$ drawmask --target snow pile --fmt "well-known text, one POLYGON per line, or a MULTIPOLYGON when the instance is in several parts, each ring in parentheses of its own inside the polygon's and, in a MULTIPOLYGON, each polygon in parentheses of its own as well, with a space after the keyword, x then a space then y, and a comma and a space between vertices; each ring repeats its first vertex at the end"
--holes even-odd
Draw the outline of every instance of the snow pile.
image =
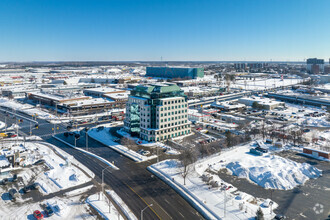
POLYGON ((250 147, 249 145, 245 145, 233 149, 203 162, 200 169, 205 170, 207 167, 216 172, 223 168, 227 168, 233 175, 250 180, 259 185, 265 188, 268 188, 284 190, 288 190, 305 183, 309 178, 316 178, 322 175, 322 171, 306 163, 298 163, 291 160, 267 153, 262 156, 257 156, 249 153, 250 147))

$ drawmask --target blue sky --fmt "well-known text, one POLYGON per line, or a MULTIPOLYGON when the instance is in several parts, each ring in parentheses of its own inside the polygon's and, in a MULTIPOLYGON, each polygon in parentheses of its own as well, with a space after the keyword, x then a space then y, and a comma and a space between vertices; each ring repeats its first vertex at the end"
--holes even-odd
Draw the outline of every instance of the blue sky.
POLYGON ((230 60, 283 61, 301 61, 306 58, 315 57, 328 59, 330 55, 330 0, 203 0, 198 1, 194 0, 186 1, 180 0, 101 0, 0 0, 0 62, 9 61, 128 61, 160 60, 161 55, 163 60, 222 61, 230 60))

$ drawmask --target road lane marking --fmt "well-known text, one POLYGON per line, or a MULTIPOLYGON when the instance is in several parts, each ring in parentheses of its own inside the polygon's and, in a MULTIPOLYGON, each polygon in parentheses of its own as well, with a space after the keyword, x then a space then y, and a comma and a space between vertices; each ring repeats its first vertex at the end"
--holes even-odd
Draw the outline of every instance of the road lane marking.
POLYGON ((148 205, 151 205, 147 203, 134 189, 127 184, 128 183, 122 182, 127 186, 137 195, 138 195, 138 196, 145 204, 149 206, 149 207, 156 215, 160 220, 161 218, 160 217, 154 210, 151 206, 148 205))

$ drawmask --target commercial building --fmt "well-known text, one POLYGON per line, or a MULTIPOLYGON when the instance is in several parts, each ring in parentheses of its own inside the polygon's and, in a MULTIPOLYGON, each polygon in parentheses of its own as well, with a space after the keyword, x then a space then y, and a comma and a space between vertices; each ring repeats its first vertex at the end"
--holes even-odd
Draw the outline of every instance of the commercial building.
POLYGON ((72 115, 84 115, 96 113, 100 113, 112 108, 117 108, 119 104, 115 102, 111 102, 105 99, 101 98, 94 98, 86 96, 82 96, 78 95, 74 96, 69 96, 57 94, 47 93, 35 92, 26 94, 28 98, 38 104, 47 106, 57 110, 60 113, 69 113, 72 115))
POLYGON ((91 96, 97 98, 101 97, 105 97, 106 94, 113 94, 120 93, 124 93, 127 91, 118 89, 107 87, 100 87, 98 88, 92 88, 83 90, 83 93, 87 96, 91 96))
POLYGON ((313 58, 309 58, 308 60, 307 58, 307 72, 312 74, 316 74, 323 73, 324 71, 324 60, 322 59, 313 58))
POLYGON ((163 84, 140 85, 132 90, 126 105, 126 115, 124 123, 124 128, 129 132, 134 135, 134 134, 138 135, 141 139, 149 141, 161 141, 177 137, 191 133, 190 123, 188 119, 188 107, 187 98, 183 91, 175 84, 169 83, 165 83, 163 84))
POLYGON ((174 67, 147 67, 146 70, 146 76, 152 77, 171 78, 180 78, 195 79, 198 77, 202 78, 203 76, 204 78, 204 68, 188 68, 178 67, 180 68, 174 67))
POLYGON ((243 104, 247 106, 253 106, 254 103, 257 103, 260 108, 267 110, 271 110, 278 107, 283 106, 285 106, 285 103, 283 102, 276 101, 268 98, 254 97, 243 97, 238 100, 238 102, 243 104))

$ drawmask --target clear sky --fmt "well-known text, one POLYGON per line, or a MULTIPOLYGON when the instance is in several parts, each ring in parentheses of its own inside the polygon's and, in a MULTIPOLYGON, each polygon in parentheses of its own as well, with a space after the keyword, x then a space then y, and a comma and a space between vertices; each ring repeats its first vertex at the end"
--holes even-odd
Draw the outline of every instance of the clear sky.
POLYGON ((323 58, 328 60, 330 56, 330 0, 198 0, 69 0, 0 0, 0 62, 12 61, 158 61, 162 55, 164 61, 168 60, 195 61, 248 61, 252 60, 261 61, 299 61, 311 57, 323 58))

